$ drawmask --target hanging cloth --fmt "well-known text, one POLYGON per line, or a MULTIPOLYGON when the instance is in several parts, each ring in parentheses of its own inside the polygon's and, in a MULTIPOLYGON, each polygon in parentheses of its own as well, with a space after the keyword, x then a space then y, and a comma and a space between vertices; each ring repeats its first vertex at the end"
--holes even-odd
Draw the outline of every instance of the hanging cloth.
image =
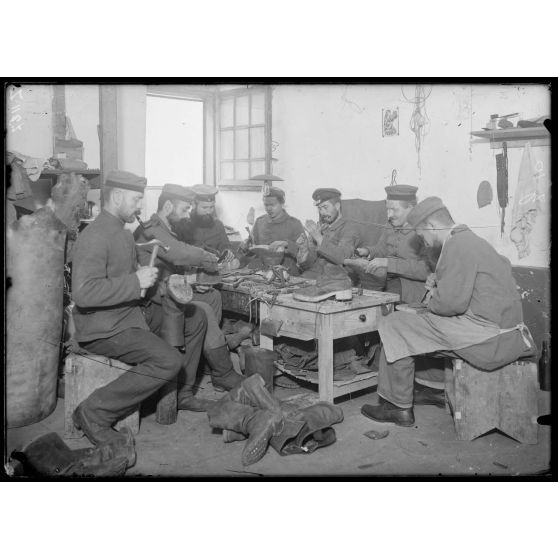
POLYGON ((501 236, 503 236, 505 223, 505 209, 508 204, 508 168, 507 147, 507 143, 503 141, 503 152, 496 155, 497 179, 497 191, 499 203, 501 210, 501 236))

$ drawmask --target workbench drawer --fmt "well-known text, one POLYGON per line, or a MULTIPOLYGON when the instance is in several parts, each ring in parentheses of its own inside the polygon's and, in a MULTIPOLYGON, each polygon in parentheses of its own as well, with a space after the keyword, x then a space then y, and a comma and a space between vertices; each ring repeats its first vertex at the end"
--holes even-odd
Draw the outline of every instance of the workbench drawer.
MULTIPOLYGON (((346 312, 331 315, 333 336, 334 339, 374 331, 378 329, 379 322, 382 316, 382 307, 378 306, 369 308, 357 309, 346 312)), ((393 304, 386 304, 386 310, 393 311, 393 304)))

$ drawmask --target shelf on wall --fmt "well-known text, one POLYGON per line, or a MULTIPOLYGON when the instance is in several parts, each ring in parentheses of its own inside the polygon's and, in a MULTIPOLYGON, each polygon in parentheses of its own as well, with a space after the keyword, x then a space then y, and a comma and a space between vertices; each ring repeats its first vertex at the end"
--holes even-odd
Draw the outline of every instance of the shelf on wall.
POLYGON ((75 170, 53 169, 48 169, 41 172, 41 178, 48 178, 54 176, 58 176, 62 174, 69 174, 73 172, 89 177, 88 176, 94 177, 100 175, 100 169, 85 169, 75 170))
POLYGON ((530 128, 512 128, 492 130, 481 130, 471 132, 471 135, 482 139, 475 143, 484 143, 489 141, 491 149, 501 148, 504 141, 507 143, 507 147, 511 148, 516 147, 523 147, 528 141, 533 146, 550 146, 550 132, 544 127, 534 127, 530 128))

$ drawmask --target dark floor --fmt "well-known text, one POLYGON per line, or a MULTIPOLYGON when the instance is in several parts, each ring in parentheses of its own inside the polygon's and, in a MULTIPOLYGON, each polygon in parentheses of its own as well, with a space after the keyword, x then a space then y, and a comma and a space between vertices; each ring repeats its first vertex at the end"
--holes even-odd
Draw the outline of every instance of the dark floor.
MULTIPOLYGON (((511 476, 539 474, 550 468, 550 426, 539 426, 539 444, 524 445, 498 432, 493 432, 470 442, 457 441, 452 418, 446 410, 431 406, 415 407, 416 425, 410 428, 375 423, 360 414, 361 404, 377 402, 377 395, 373 389, 340 403, 345 421, 335 426, 337 443, 307 455, 279 456, 271 447, 261 461, 249 467, 243 467, 240 458, 244 442, 223 443, 220 433, 212 432, 205 413, 180 412, 176 423, 168 426, 158 424, 153 413, 142 417, 140 431, 136 438, 137 464, 126 472, 126 477, 143 476, 233 476, 249 478, 257 476, 336 475, 473 475, 511 476), (363 434, 372 429, 380 431, 389 429, 389 434, 385 439, 371 440, 363 434)), ((7 433, 8 454, 37 436, 54 431, 64 436, 64 400, 59 398, 56 410, 43 421, 26 427, 9 429, 7 433)), ((281 399, 311 393, 303 389, 291 390, 279 388, 275 393, 281 399)), ((548 413, 550 393, 540 391, 539 406, 541 414, 548 413)), ((66 441, 72 449, 89 446, 85 438, 66 441)), ((204 388, 204 395, 215 396, 205 376, 200 386, 204 388)))

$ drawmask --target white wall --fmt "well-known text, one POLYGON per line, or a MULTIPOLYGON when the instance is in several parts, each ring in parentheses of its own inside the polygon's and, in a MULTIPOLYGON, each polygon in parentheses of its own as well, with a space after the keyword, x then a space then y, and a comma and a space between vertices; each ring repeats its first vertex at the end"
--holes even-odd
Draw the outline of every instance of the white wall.
POLYGON ((117 87, 117 134, 118 168, 145 177, 145 152, 146 130, 146 99, 147 85, 122 85, 117 87))
MULTIPOLYGON (((392 170, 397 169, 397 182, 417 185, 419 198, 437 194, 443 199, 457 221, 476 227, 475 231, 489 241, 516 264, 546 266, 549 260, 548 239, 549 205, 537 221, 537 230, 532 233, 532 255, 521 260, 509 238, 512 209, 523 148, 508 148, 509 168, 509 201, 504 238, 500 239, 500 221, 497 208, 495 154, 501 150, 491 150, 489 144, 473 144, 470 132, 485 126, 490 114, 520 112, 527 118, 550 113, 550 94, 544 86, 450 85, 435 85, 426 102, 426 112, 430 121, 429 133, 424 137, 421 155, 421 172, 418 167, 414 135, 408 126, 414 108, 404 97, 400 85, 287 85, 273 87, 273 139, 275 147, 273 172, 285 180, 279 185, 286 190, 288 211, 299 219, 316 218, 317 213, 310 196, 316 187, 337 187, 347 198, 384 199, 384 187, 390 184, 392 170), (399 136, 382 138, 382 109, 400 108, 399 136), (477 187, 482 180, 488 180, 493 188, 494 200, 491 206, 479 210, 476 199, 477 187)), ((243 231, 247 207, 254 204, 254 193, 223 193, 221 207, 224 221, 243 231)), ((550 147, 535 147, 534 152, 546 169, 550 169, 550 147)), ((404 85, 403 90, 410 99, 414 94, 414 85, 404 85)), ((256 214, 264 212, 260 201, 256 214)))

